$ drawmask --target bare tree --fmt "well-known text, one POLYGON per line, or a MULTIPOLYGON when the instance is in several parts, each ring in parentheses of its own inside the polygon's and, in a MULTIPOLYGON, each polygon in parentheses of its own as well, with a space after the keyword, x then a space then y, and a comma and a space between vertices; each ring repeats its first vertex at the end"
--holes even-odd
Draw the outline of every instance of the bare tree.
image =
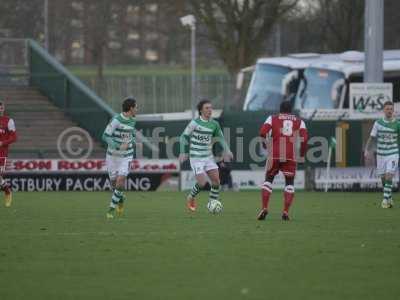
POLYGON ((74 14, 75 12, 73 9, 70 1, 58 0, 49 1, 49 52, 53 55, 58 54, 58 57, 62 58, 64 63, 69 64, 71 63, 71 58, 73 35, 73 29, 71 24, 71 20, 75 18, 74 14))
POLYGON ((353 49, 363 49, 363 44, 364 4, 365 0, 354 0, 350 1, 346 0, 318 0, 319 2, 321 12, 320 17, 321 17, 320 22, 323 28, 322 37, 323 41, 326 45, 328 51, 338 52, 353 49))
POLYGON ((289 11, 296 6, 298 0, 245 0, 241 1, 237 0, 191 0, 193 11, 201 23, 205 25, 207 29, 209 38, 218 52, 219 56, 224 62, 229 72, 234 75, 243 67, 247 66, 254 63, 257 57, 263 53, 265 44, 276 22, 289 11))
POLYGON ((85 63, 91 63, 93 62, 97 64, 97 75, 101 80, 103 77, 103 73, 105 53, 109 39, 109 29, 111 24, 112 14, 112 3, 107 0, 85 0, 83 3, 83 19, 85 63))
POLYGON ((21 0, 2 0, 0 3, 0 29, 7 29, 11 31, 12 37, 25 38, 39 38, 41 32, 43 34, 43 18, 42 14, 43 8, 43 0, 37 0, 27 1, 21 0))
POLYGON ((387 0, 383 3, 385 4, 384 13, 384 20, 385 24, 384 35, 384 41, 385 49, 400 49, 400 39, 398 38, 398 34, 400 31, 400 20, 398 16, 398 13, 400 9, 400 1, 396 0, 387 0))
MULTIPOLYGON (((297 5, 298 0, 245 0, 241 1, 237 0, 190 0, 193 11, 200 23, 206 26, 208 34, 208 38, 214 46, 220 58, 226 66, 233 78, 241 68, 253 64, 259 56, 265 52, 265 45, 276 23, 280 19, 297 5)), ((239 101, 240 97, 236 94, 233 101, 237 109, 240 105, 239 101)))
POLYGON ((159 34, 158 43, 158 51, 160 56, 159 61, 161 63, 172 63, 183 60, 181 56, 182 51, 177 51, 177 49, 185 49, 184 47, 187 41, 187 32, 180 23, 179 18, 187 13, 187 5, 184 0, 167 1, 163 0, 156 0, 155 2, 159 6, 157 20, 154 29, 159 34))

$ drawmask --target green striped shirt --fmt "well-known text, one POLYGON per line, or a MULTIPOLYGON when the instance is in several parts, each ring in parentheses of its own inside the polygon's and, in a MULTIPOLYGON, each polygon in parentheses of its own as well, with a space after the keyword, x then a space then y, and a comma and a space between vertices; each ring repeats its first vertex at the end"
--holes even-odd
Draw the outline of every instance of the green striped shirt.
POLYGON ((374 124, 370 136, 377 138, 377 155, 381 156, 398 155, 399 153, 400 124, 398 120, 394 119, 390 120, 386 120, 383 118, 377 120, 374 124))
POLYGON ((103 134, 103 140, 108 144, 107 153, 109 155, 121 157, 133 157, 134 151, 133 147, 135 142, 135 126, 136 122, 135 118, 129 117, 125 117, 122 113, 115 116, 110 122, 107 126, 103 134), (128 148, 124 150, 120 150, 120 146, 126 143, 128 144, 128 148))
POLYGON ((212 149, 213 141, 216 141, 220 143, 225 151, 230 151, 226 143, 220 126, 218 122, 212 119, 208 120, 209 121, 199 118, 193 120, 188 124, 180 138, 180 153, 189 153, 190 158, 213 158, 212 149))

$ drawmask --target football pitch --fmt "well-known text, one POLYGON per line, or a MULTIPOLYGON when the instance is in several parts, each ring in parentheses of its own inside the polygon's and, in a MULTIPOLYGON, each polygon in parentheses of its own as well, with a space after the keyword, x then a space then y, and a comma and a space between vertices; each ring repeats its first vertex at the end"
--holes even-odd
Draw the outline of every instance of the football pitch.
POLYGON ((332 193, 298 192, 292 211, 292 221, 284 223, 280 220, 281 192, 275 191, 271 200, 270 214, 264 222, 254 220, 260 205, 259 192, 222 192, 224 210, 221 215, 210 215, 205 208, 207 195, 203 192, 199 202, 199 211, 189 215, 185 209, 184 194, 176 192, 129 192, 124 218, 106 220, 105 214, 109 201, 109 192, 47 192, 15 193, 13 206, 8 209, 0 206, 0 299, 172 299, 400 299, 400 208, 379 209, 381 193, 332 193))

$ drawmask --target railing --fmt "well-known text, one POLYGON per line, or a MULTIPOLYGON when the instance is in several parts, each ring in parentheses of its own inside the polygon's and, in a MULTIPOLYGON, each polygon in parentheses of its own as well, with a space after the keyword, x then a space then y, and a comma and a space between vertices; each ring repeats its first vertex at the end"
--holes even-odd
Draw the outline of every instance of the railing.
MULTIPOLYGON (((90 135, 100 141, 104 129, 110 118, 116 114, 114 110, 108 105, 79 79, 68 70, 55 59, 48 54, 47 51, 34 41, 29 39, 28 43, 30 75, 30 85, 34 86, 40 89, 42 93, 51 99, 53 103, 65 112, 81 127, 88 131, 90 135)), ((158 151, 149 141, 138 132, 137 139, 143 142, 147 150, 158 151)))
POLYGON ((32 40, 28 40, 29 53, 30 79, 31 85, 37 87, 47 96, 60 108, 67 112, 70 117, 81 126, 87 130, 90 134, 99 140, 105 127, 111 116, 116 113, 108 106, 92 91, 69 71, 56 60, 52 57, 38 44, 32 40))
MULTIPOLYGON (((107 76, 100 80, 94 77, 82 77, 81 79, 91 88, 115 110, 119 111, 123 99, 128 95, 132 95, 139 101, 141 113, 157 113, 180 112, 187 110, 191 108, 191 88, 190 75, 145 75, 141 76, 107 76)), ((233 84, 228 75, 203 75, 198 77, 197 84, 198 98, 208 98, 212 100, 215 108, 223 108, 229 105, 229 102, 232 98, 233 84)))

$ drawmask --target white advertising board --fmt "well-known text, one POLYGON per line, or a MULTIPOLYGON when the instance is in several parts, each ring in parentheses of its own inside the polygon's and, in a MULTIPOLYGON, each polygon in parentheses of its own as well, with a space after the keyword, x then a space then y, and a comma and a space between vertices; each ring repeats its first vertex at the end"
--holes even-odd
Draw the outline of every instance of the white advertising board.
MULTIPOLYGON (((260 190, 261 186, 265 179, 265 172, 261 170, 260 171, 248 170, 238 171, 231 172, 232 177, 233 185, 240 190, 260 190)), ((195 183, 195 179, 194 175, 192 171, 181 171, 181 190, 188 190, 192 188, 195 183)), ((305 189, 305 172, 302 170, 298 170, 296 173, 295 181, 294 185, 296 189, 305 189)), ((285 180, 283 174, 279 173, 274 179, 273 188, 279 189, 283 189, 285 185, 285 180)))
POLYGON ((367 118, 377 118, 381 117, 381 113, 383 109, 383 104, 387 101, 393 101, 393 87, 392 83, 351 83, 350 86, 349 100, 350 102, 350 115, 354 117, 364 116, 367 118))

